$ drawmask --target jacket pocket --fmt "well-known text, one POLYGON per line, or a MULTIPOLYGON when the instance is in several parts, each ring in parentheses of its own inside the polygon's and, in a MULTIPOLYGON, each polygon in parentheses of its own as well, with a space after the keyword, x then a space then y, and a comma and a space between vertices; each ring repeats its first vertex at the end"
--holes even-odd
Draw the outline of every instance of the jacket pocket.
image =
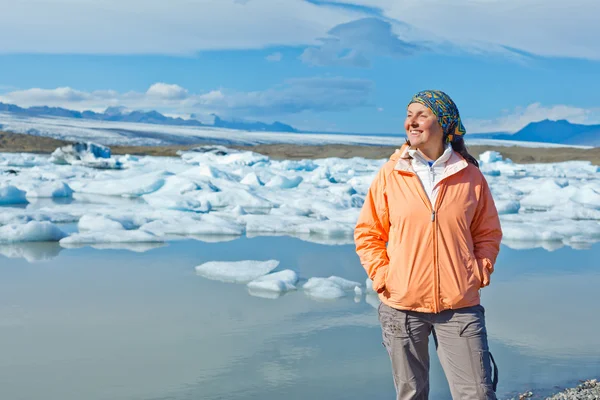
POLYGON ((479 264, 474 256, 468 253, 464 258, 465 267, 467 272, 467 279, 468 287, 470 288, 474 287, 478 289, 481 287, 482 279, 483 278, 482 273, 479 267, 479 264))

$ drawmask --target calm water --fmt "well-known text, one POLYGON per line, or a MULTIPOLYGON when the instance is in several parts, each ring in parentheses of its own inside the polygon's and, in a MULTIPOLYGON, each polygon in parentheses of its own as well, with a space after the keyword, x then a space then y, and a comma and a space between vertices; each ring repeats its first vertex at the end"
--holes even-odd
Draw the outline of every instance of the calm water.
MULTIPOLYGON (((286 237, 265 237, 214 243, 182 241, 140 252, 86 248, 66 250, 50 243, 0 247, 0 254, 22 255, 16 259, 0 255, 0 399, 88 400, 151 399, 393 399, 394 392, 387 355, 383 347, 375 309, 362 298, 348 297, 337 301, 321 302, 310 299, 300 290, 272 300, 249 295, 245 286, 211 281, 196 275, 193 267, 207 261, 223 261, 280 259, 280 269, 292 268, 303 277, 336 275, 363 283, 365 276, 351 245, 325 246, 286 237)), ((573 385, 579 379, 600 377, 600 267, 600 244, 586 250, 513 250, 503 245, 491 286, 483 291, 491 349, 500 367, 499 395, 502 399, 524 390, 553 390, 553 385, 573 385)), ((448 387, 436 357, 432 357, 432 399, 449 399, 448 387)))

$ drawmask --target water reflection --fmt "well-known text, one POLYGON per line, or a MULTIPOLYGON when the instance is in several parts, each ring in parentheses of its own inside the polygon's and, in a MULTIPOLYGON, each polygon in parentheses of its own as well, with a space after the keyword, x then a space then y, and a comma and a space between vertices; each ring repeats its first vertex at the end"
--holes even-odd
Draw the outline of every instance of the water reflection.
POLYGON ((94 244, 80 243, 71 243, 73 244, 65 243, 61 244, 61 246, 67 249, 76 249, 86 247, 88 246, 95 249, 102 250, 125 250, 138 253, 142 253, 158 248, 168 245, 164 242, 138 242, 140 243, 132 242, 130 243, 124 242, 121 243, 117 242, 114 243, 98 243, 94 244))
MULTIPOLYGON (((116 250, 99 250, 88 247, 64 250, 55 245, 51 268, 30 264, 24 257, 5 262, 7 253, 17 255, 47 244, 1 247, 0 264, 0 342, 6 343, 0 363, 0 398, 121 399, 258 399, 262 400, 320 398, 343 399, 394 398, 388 358, 382 345, 376 313, 377 298, 370 293, 327 302, 314 301, 299 290, 275 297, 249 291, 245 285, 210 281, 196 275, 193 267, 208 261, 280 260, 279 270, 292 268, 303 278, 334 275, 364 283, 365 275, 351 246, 325 246, 286 237, 263 237, 253 239, 243 238, 227 242, 179 241, 138 253, 116 250)), ((501 368, 500 394, 503 399, 517 391, 551 387, 600 375, 597 305, 600 276, 595 260, 600 256, 600 245, 582 252, 563 247, 551 253, 543 249, 513 250, 503 245, 491 286, 482 290, 492 350, 501 368)), ((449 399, 449 394, 441 368, 434 356, 432 360, 432 399, 449 399)))
POLYGON ((43 261, 48 261, 58 256, 62 249, 58 242, 35 242, 31 243, 22 243, 0 244, 0 255, 9 258, 22 258, 31 263, 43 261))

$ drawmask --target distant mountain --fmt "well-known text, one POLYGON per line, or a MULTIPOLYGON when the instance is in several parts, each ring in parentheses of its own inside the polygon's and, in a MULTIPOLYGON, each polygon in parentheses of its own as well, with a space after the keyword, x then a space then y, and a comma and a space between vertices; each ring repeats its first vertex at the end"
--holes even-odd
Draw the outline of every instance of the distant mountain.
POLYGON ((214 116, 214 121, 213 125, 216 127, 220 127, 224 128, 244 130, 257 131, 267 131, 290 132, 298 132, 296 129, 289 125, 276 121, 272 124, 268 124, 261 122, 232 121, 226 121, 222 119, 216 115, 212 115, 214 116))
POLYGON ((545 142, 551 143, 595 146, 600 146, 600 125, 590 125, 574 124, 564 120, 552 121, 547 119, 542 121, 530 123, 522 129, 511 136, 511 140, 545 142))
POLYGON ((214 124, 205 124, 195 119, 187 119, 168 117, 156 111, 129 111, 124 107, 109 107, 102 113, 98 113, 91 111, 85 111, 81 112, 58 107, 38 106, 24 108, 11 104, 7 104, 0 102, 0 112, 4 112, 33 117, 44 116, 120 122, 128 122, 184 126, 213 126, 239 130, 258 131, 298 132, 296 129, 289 125, 277 121, 271 124, 262 122, 240 121, 230 121, 224 120, 214 114, 214 124))

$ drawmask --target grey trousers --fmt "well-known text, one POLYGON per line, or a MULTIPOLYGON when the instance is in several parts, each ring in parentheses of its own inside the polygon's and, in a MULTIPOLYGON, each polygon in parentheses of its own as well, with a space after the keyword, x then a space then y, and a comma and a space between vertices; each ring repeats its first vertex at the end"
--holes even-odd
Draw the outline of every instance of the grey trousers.
POLYGON ((447 310, 437 314, 398 310, 381 303, 378 312, 383 334, 383 343, 389 353, 398 400, 427 400, 429 393, 429 353, 428 348, 429 336, 434 329, 438 342, 438 356, 449 384, 453 400, 496 400, 492 382, 492 371, 485 325, 484 308, 480 305, 461 309, 447 310))

